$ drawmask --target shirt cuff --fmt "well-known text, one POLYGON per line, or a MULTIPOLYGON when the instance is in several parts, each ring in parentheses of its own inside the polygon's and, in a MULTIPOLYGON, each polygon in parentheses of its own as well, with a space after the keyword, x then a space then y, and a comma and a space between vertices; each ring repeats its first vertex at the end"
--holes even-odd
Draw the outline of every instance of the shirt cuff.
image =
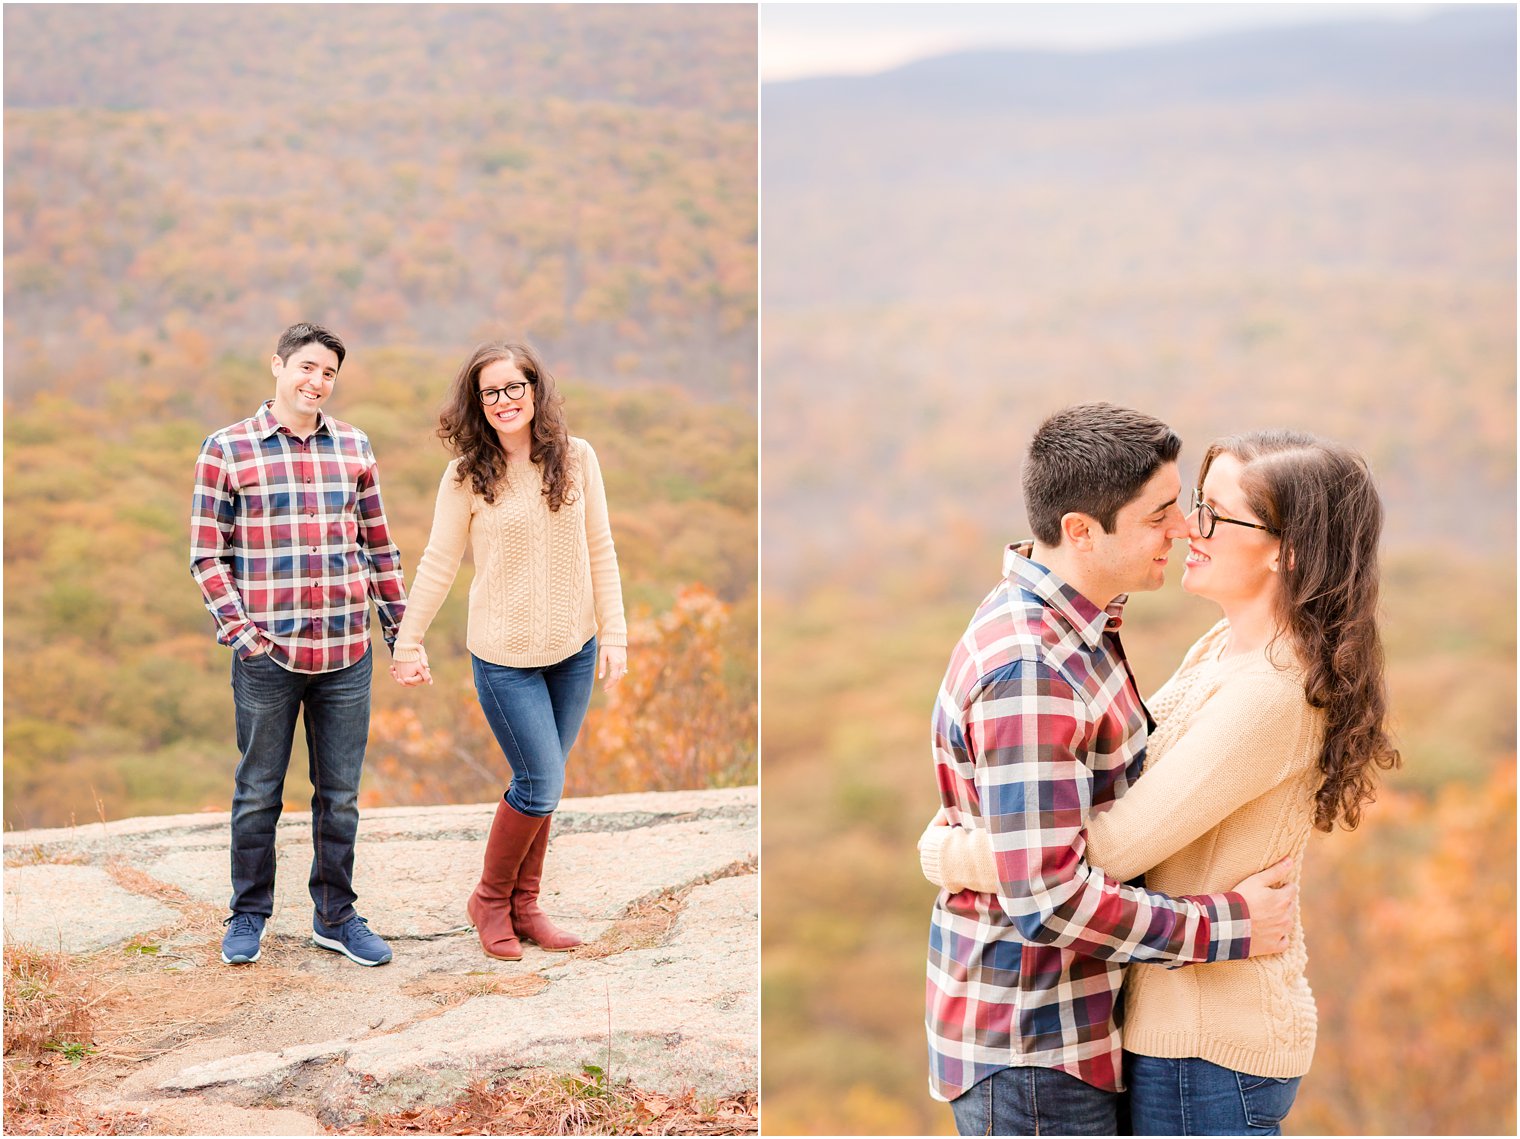
POLYGON ((1203 906, 1208 917, 1208 944, 1206 961, 1243 960, 1249 956, 1251 926, 1247 904, 1243 896, 1235 892, 1194 896, 1190 899, 1203 906))
POLYGON ((624 633, 609 633, 604 635, 598 632, 598 647, 627 647, 627 635, 625 631, 624 633))
POLYGON ((249 659, 260 640, 259 631, 250 621, 235 635, 229 639, 228 643, 238 657, 243 660, 249 659))

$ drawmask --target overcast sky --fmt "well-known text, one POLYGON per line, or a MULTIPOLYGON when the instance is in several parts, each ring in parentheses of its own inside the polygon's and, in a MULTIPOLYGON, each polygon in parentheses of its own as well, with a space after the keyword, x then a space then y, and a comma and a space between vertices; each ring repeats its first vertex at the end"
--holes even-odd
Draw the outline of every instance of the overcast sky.
POLYGON ((761 77, 767 81, 823 74, 862 74, 882 71, 916 59, 967 49, 1005 47, 1082 51, 1188 39, 1219 32, 1270 26, 1365 19, 1418 19, 1441 7, 1435 4, 1116 4, 1094 3, 1034 4, 824 4, 773 2, 761 4, 761 77))

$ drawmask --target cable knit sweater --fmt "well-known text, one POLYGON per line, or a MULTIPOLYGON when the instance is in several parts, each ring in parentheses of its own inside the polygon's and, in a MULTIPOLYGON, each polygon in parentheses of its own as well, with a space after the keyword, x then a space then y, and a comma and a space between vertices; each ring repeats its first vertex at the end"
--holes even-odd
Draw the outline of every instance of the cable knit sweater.
MULTIPOLYGON (((1302 669, 1281 649, 1223 658, 1230 627, 1222 620, 1190 649, 1178 671, 1148 702, 1158 726, 1148 743, 1146 771, 1110 809, 1089 818, 1086 858, 1120 881, 1144 872, 1146 888, 1171 895, 1222 891, 1287 855, 1293 855, 1296 881, 1311 832, 1324 716, 1305 700, 1302 669)), ((1140 964, 1129 969, 1125 986, 1124 1048, 1135 1053, 1166 1058, 1202 1058, 1243 1073, 1282 1078, 1304 1075, 1312 1059, 1317 1025, 1314 1001, 1305 977, 1307 957, 1301 924, 1296 919, 1284 954, 1170 969, 1140 964)), ((925 873, 973 889, 993 888, 997 879, 986 832, 932 826, 924 838, 925 873)))
POLYGON ((571 437, 571 473, 573 491, 557 512, 548 508, 538 464, 512 463, 492 505, 455 478, 459 460, 449 463, 441 481, 429 540, 408 595, 408 606, 396 638, 394 659, 401 663, 425 658, 421 642, 455 579, 468 541, 476 570, 469 594, 467 646, 474 655, 493 664, 531 668, 555 663, 575 653, 595 633, 601 646, 627 646, 627 636, 619 574, 600 469, 594 451, 584 439, 571 437))

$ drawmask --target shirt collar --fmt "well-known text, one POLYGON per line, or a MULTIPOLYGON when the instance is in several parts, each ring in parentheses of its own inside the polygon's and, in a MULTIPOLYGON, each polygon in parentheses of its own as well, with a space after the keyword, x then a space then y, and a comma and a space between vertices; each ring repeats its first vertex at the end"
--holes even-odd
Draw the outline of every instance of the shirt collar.
MULTIPOLYGON (((253 418, 254 427, 258 438, 262 440, 281 430, 282 425, 273 413, 273 399, 264 401, 259 411, 253 418)), ((320 409, 316 412, 317 420, 313 434, 322 433, 332 435, 330 424, 320 409)))
POLYGON ((1006 546, 1003 556, 1003 574, 1006 579, 1036 596, 1067 623, 1090 649, 1098 649, 1104 632, 1121 628, 1123 609, 1128 599, 1128 594, 1118 595, 1104 611, 1049 569, 1031 559, 1033 539, 1026 540, 1006 546))

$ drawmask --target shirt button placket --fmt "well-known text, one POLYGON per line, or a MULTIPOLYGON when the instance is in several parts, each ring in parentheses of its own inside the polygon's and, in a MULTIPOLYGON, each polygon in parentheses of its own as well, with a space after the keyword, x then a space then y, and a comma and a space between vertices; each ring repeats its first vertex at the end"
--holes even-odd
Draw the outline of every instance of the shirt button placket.
MULTIPOLYGON (((305 451, 303 465, 306 489, 304 497, 307 517, 307 540, 314 543, 318 541, 315 519, 316 511, 316 489, 314 483, 314 462, 308 441, 305 451)), ((321 576, 318 545, 310 545, 311 596, 307 623, 315 635, 315 627, 319 623, 318 612, 321 607, 321 576)))

